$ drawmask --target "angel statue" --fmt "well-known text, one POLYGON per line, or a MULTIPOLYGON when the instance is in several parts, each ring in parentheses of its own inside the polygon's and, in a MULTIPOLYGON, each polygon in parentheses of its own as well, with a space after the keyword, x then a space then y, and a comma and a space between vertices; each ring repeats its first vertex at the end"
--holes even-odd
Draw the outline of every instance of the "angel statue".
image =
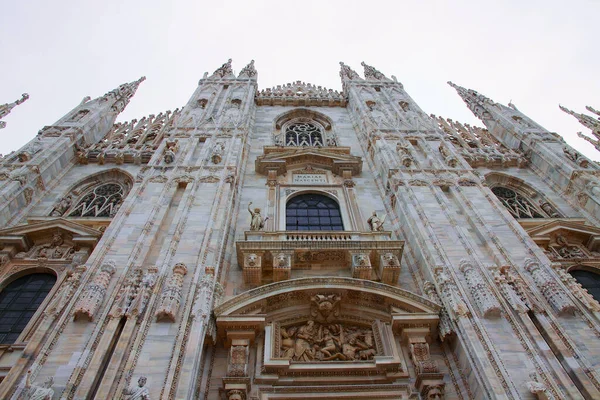
POLYGON ((373 213, 371 217, 369 218, 367 222, 370 228, 370 230, 374 232, 383 231, 383 225, 385 221, 386 217, 385 215, 383 218, 384 219, 380 219, 377 214, 374 210, 373 213))
POLYGON ((254 208, 254 210, 251 209, 252 202, 251 201, 248 205, 248 211, 250 212, 251 216, 250 230, 253 231, 258 231, 263 229, 265 225, 265 223, 268 219, 269 217, 263 219, 260 208, 254 208))

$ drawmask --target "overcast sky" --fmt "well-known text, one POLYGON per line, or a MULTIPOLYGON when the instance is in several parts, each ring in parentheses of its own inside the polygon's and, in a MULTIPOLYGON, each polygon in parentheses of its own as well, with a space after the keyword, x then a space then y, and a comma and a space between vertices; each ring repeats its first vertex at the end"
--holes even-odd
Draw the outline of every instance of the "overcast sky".
POLYGON ((179 107, 185 104, 205 71, 213 71, 231 57, 236 72, 255 58, 259 88, 301 80, 341 91, 338 61, 344 61, 362 75, 361 60, 376 67, 388 76, 395 75, 424 111, 481 126, 446 80, 474 89, 496 101, 506 104, 511 100, 523 112, 548 129, 559 133, 574 147, 593 159, 600 160, 600 153, 575 134, 579 131, 590 132, 572 117, 559 110, 559 103, 582 113, 586 104, 600 109, 600 53, 598 49, 600 0, 493 1, 260 1, 135 1, 29 0, 3 2, 0 20, 0 104, 13 101, 26 91, 31 98, 3 119, 8 126, 0 131, 0 153, 6 154, 31 140, 43 126, 52 124, 79 103, 84 96, 100 96, 122 83, 146 76, 136 95, 118 120, 122 121, 179 107))

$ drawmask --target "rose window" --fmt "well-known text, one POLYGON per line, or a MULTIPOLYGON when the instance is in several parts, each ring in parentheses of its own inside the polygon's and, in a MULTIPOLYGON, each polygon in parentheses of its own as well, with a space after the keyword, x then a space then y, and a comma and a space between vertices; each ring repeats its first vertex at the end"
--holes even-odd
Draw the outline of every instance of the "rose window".
POLYGON ((508 188, 499 186, 493 188, 492 191, 512 215, 516 218, 546 218, 543 212, 533 205, 527 198, 508 188))

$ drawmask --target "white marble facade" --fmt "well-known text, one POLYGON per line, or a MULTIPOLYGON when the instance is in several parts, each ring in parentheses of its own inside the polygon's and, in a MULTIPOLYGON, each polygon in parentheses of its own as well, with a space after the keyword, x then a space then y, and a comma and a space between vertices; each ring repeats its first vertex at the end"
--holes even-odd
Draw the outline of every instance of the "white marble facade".
POLYGON ((22 148, 0 159, 0 288, 8 290, 16 280, 34 274, 50 276, 49 292, 15 334, 0 344, 0 398, 11 399, 360 399, 567 399, 600 398, 600 306, 572 271, 600 271, 600 167, 517 110, 497 103, 476 92, 450 83, 482 123, 482 129, 424 113, 398 82, 363 62, 363 76, 341 62, 342 91, 298 81, 268 89, 259 88, 254 61, 234 75, 230 59, 212 74, 204 76, 185 107, 122 123, 114 122, 144 79, 122 85, 101 97, 84 101, 22 148), (302 199, 321 199, 313 222, 305 222, 302 199))

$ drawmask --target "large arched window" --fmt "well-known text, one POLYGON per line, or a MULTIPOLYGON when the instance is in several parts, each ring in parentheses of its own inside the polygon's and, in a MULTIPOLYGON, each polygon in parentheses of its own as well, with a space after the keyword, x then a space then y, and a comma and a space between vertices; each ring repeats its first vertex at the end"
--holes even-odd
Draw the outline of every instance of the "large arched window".
POLYGON ((17 279, 4 288, 0 293, 0 344, 10 344, 14 343, 51 290, 56 281, 56 276, 46 273, 35 273, 17 279))
POLYGON ((515 191, 506 187, 501 186, 497 186, 491 189, 491 190, 507 209, 515 218, 546 218, 548 217, 544 211, 540 207, 536 207, 533 203, 523 196, 515 191))
POLYGON ((577 281, 584 288, 592 295, 595 300, 600 302, 600 275, 592 272, 581 270, 576 270, 569 272, 577 281))
POLYGON ((296 122, 287 126, 285 130, 285 146, 323 146, 323 136, 320 127, 313 123, 309 122, 296 122))
POLYGON ((286 230, 317 231, 339 231, 344 230, 339 205, 335 200, 323 195, 309 193, 297 196, 288 201, 286 208, 286 230))
POLYGON ((125 191, 123 187, 120 183, 113 182, 99 185, 94 188, 84 195, 79 201, 76 206, 72 208, 69 217, 113 217, 116 213, 122 202, 124 197, 125 191))

